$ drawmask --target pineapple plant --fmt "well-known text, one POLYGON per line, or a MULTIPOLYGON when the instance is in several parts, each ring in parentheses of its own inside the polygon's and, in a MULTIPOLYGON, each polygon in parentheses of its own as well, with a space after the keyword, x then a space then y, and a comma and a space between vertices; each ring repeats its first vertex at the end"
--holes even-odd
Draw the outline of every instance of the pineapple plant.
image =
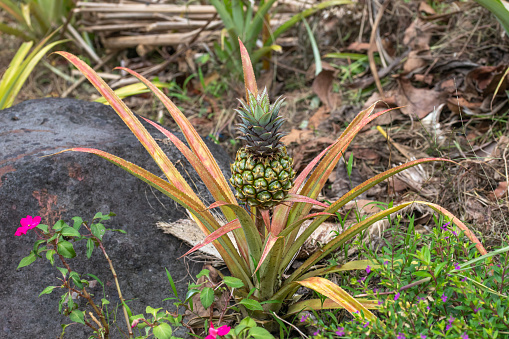
POLYGON ((293 161, 280 139, 284 136, 280 129, 285 120, 279 114, 283 98, 278 98, 271 106, 267 92, 265 88, 262 93, 257 95, 248 90, 247 95, 247 103, 240 99, 241 107, 235 111, 240 115, 241 121, 238 127, 241 134, 240 139, 245 141, 245 146, 238 150, 235 161, 231 166, 232 176, 229 181, 235 189, 237 199, 253 207, 257 207, 261 209, 268 209, 278 204, 287 196, 288 192, 293 186, 295 172, 292 167, 293 161))

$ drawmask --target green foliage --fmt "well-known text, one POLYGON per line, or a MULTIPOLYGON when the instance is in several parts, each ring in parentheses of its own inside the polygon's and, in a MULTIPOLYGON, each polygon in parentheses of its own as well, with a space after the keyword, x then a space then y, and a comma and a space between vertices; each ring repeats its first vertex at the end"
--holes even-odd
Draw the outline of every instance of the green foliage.
POLYGON ((9 15, 12 20, 17 24, 13 27, 4 23, 0 23, 0 32, 19 37, 27 41, 38 41, 54 30, 65 22, 74 7, 75 2, 72 0, 30 0, 22 1, 0 0, 0 8, 9 15))
POLYGON ((0 110, 7 108, 12 106, 19 92, 34 68, 50 49, 59 44, 65 42, 65 39, 47 44, 48 41, 52 34, 35 46, 30 53, 33 43, 32 41, 23 43, 11 61, 9 67, 0 80, 0 110))
POLYGON ((407 233, 400 233, 397 219, 395 227, 388 230, 392 237, 379 251, 375 251, 364 245, 364 249, 368 259, 378 264, 378 268, 372 270, 362 279, 352 279, 350 289, 352 294, 364 294, 371 298, 376 298, 381 306, 376 321, 367 322, 361 315, 355 315, 348 320, 336 321, 326 313, 316 321, 307 321, 310 325, 317 326, 323 338, 331 335, 349 338, 489 338, 508 338, 509 300, 507 294, 509 283, 509 237, 504 241, 500 249, 481 256, 474 246, 465 243, 463 232, 449 223, 434 228, 430 234, 421 234, 414 231, 412 220, 407 233))
POLYGON ((474 0, 479 4, 490 11, 497 19, 505 30, 507 35, 509 36, 509 7, 507 1, 497 0, 474 0))
MULTIPOLYGON (((261 37, 262 31, 275 10, 274 4, 276 0, 264 0, 260 1, 256 4, 257 10, 253 7, 255 2, 237 0, 227 1, 211 0, 211 4, 215 7, 225 27, 221 36, 220 44, 214 44, 216 54, 222 62, 227 64, 229 70, 240 70, 242 68, 239 62, 239 46, 238 39, 240 38, 244 43, 248 52, 253 55, 252 59, 255 64, 264 56, 273 51, 280 52, 282 47, 273 43, 282 34, 299 22, 320 10, 330 7, 340 5, 349 4, 351 1, 341 0, 323 1, 295 15, 279 27, 274 31, 269 32, 268 36, 264 36, 263 46, 259 48, 256 47, 257 42, 261 37)), ((270 30, 269 26, 264 29, 270 30)))

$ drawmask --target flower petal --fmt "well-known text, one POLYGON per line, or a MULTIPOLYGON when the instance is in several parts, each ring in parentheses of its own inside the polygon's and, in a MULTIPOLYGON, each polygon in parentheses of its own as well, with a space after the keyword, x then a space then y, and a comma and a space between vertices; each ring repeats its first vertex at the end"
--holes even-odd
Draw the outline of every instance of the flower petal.
POLYGON ((224 325, 224 326, 219 327, 217 331, 217 334, 221 336, 225 335, 229 333, 231 329, 229 326, 224 325))
POLYGON ((40 224, 41 220, 41 217, 39 216, 37 216, 33 218, 31 223, 29 229, 32 229, 36 227, 40 224))

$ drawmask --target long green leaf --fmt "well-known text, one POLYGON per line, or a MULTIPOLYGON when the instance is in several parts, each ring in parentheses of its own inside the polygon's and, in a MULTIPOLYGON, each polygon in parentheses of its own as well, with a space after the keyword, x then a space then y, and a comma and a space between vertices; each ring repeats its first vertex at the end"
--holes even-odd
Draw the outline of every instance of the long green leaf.
POLYGON ((509 11, 504 5, 501 0, 474 0, 479 4, 490 11, 497 19, 501 24, 505 30, 507 35, 509 36, 509 11))
POLYGON ((0 23, 0 32, 2 32, 8 35, 12 35, 22 39, 25 41, 28 41, 33 39, 27 35, 26 32, 23 31, 9 26, 3 23, 0 23))
MULTIPOLYGON (((342 207, 377 184, 398 173, 410 168, 424 163, 438 161, 446 161, 454 163, 453 161, 441 158, 427 158, 423 159, 415 160, 408 163, 397 166, 375 176, 357 186, 326 208, 324 212, 329 213, 335 213, 342 207)), ((306 240, 319 226, 322 223, 329 217, 326 216, 322 216, 315 219, 301 235, 293 242, 291 246, 285 254, 286 256, 293 257, 293 254, 297 252, 306 240)), ((287 259, 283 261, 283 265, 288 264, 289 260, 287 259)))
POLYGON ((21 89, 29 75, 30 75, 34 68, 46 53, 55 46, 68 40, 61 40, 49 44, 36 53, 37 48, 30 54, 20 67, 20 72, 17 77, 11 88, 10 87, 8 93, 0 102, 0 107, 4 108, 12 106, 17 95, 21 89), (4 102, 5 97, 8 99, 4 102))
POLYGON ((34 43, 30 41, 22 44, 11 61, 0 82, 0 92, 3 97, 1 102, 0 100, 0 109, 4 106, 3 102, 7 100, 7 92, 9 87, 12 87, 15 80, 21 72, 22 70, 20 67, 33 44, 34 43))
POLYGON ((0 8, 2 8, 21 24, 25 26, 26 26, 26 23, 22 13, 20 9, 15 3, 10 0, 0 0, 0 8))

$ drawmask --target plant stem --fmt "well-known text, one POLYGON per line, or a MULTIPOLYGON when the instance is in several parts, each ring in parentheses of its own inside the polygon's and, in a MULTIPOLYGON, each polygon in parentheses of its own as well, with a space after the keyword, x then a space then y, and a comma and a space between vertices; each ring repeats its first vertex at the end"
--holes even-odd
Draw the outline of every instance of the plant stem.
POLYGON ((133 333, 129 319, 129 314, 128 316, 127 310, 125 306, 125 301, 122 295, 122 294, 117 277, 117 275, 111 260, 107 254, 102 242, 101 239, 97 238, 96 236, 92 234, 91 230, 87 224, 83 223, 86 228, 91 232, 91 237, 92 237, 97 241, 102 252, 108 262, 111 271, 114 278, 116 288, 120 299, 122 303, 122 305, 124 316, 128 330, 129 338, 133 338, 133 333))

